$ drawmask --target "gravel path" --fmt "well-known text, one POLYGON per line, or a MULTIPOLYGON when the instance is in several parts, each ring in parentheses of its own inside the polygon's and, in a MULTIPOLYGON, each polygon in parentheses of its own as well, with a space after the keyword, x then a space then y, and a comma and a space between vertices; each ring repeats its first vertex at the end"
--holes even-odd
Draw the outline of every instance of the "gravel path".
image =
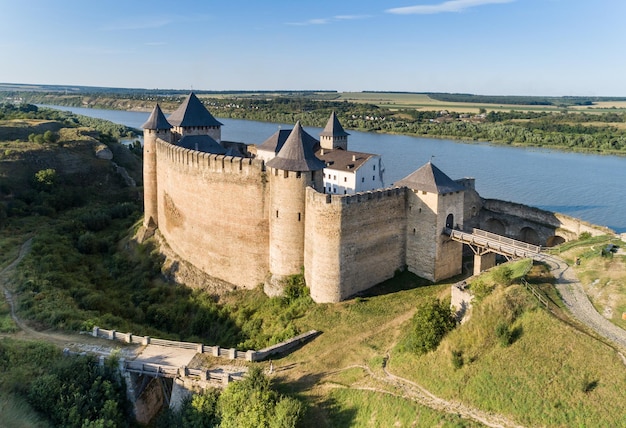
POLYGON ((542 254, 540 260, 545 262, 550 266, 551 272, 556 280, 556 287, 559 292, 564 303, 571 313, 581 322, 626 352, 626 331, 613 324, 596 311, 582 287, 572 268, 562 259, 555 256, 542 254))

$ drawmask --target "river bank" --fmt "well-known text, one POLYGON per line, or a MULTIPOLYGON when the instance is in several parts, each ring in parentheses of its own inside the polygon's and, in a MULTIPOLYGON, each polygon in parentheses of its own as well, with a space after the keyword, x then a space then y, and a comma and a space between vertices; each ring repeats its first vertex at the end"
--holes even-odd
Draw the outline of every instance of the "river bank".
MULTIPOLYGON (((430 160, 452 178, 472 177, 476 179, 476 189, 483 198, 516 202, 554 212, 558 212, 596 224, 608 227, 620 233, 626 233, 626 188, 617 184, 626 182, 626 157, 575 153, 539 148, 521 148, 474 141, 470 144, 460 144, 455 140, 427 138, 369 132, 350 131, 349 146, 351 150, 381 154, 385 170, 384 186, 390 186, 395 182, 405 177, 430 160)), ((274 123, 225 118, 221 118, 223 140, 260 144, 280 128, 289 129, 294 123, 274 123)), ((144 112, 56 106, 49 106, 138 128, 148 119, 148 113, 144 112)), ((323 129, 318 127, 305 127, 307 132, 316 137, 323 129)))
MULTIPOLYGON (((355 131, 377 133, 388 135, 403 135, 420 138, 448 139, 464 143, 486 142, 507 147, 521 147, 540 148, 586 154, 600 154, 612 156, 626 156, 626 131, 617 126, 625 121, 617 114, 607 115, 604 121, 592 122, 579 110, 564 110, 565 113, 528 113, 529 119, 520 120, 508 118, 507 113, 474 115, 453 113, 446 110, 426 112, 421 111, 417 117, 411 117, 411 109, 391 110, 368 104, 304 100, 305 105, 295 104, 292 111, 281 103, 274 105, 271 101, 256 105, 261 101, 234 97, 203 99, 215 117, 257 121, 269 123, 285 123, 291 126, 298 120, 304 126, 323 127, 330 110, 338 110, 344 128, 355 131)), ((180 100, 177 96, 159 97, 119 98, 98 96, 42 95, 25 96, 24 101, 78 108, 115 110, 133 112, 150 112, 157 100, 165 112, 170 112, 178 107, 180 100)), ((594 113, 594 117, 602 118, 604 113, 594 113)), ((521 111, 509 115, 524 115, 521 111)), ((293 98, 286 98, 290 102, 296 103, 293 98)))

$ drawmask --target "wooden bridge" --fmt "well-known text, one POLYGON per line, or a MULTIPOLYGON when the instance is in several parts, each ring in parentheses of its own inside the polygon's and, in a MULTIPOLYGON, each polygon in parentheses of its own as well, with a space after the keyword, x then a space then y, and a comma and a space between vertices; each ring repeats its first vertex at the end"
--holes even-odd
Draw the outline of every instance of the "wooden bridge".
POLYGON ((475 254, 474 273, 476 274, 489 268, 495 266, 495 255, 498 254, 503 256, 508 260, 520 258, 531 258, 535 259, 539 258, 542 250, 541 246, 534 245, 475 228, 468 231, 457 230, 450 228, 444 228, 444 234, 448 235, 451 239, 467 245, 475 254))

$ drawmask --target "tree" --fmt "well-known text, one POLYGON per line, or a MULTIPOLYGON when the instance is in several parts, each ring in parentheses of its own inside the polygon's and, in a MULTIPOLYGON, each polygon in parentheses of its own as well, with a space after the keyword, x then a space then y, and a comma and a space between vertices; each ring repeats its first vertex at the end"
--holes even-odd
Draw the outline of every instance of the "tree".
POLYGON ((45 142, 50 143, 56 143, 59 139, 59 135, 56 133, 49 130, 43 134, 43 138, 45 142))
POLYGON ((218 406, 221 422, 220 427, 225 428, 231 427, 236 428, 243 428, 247 427, 254 428, 264 427, 289 428, 296 426, 303 412, 302 404, 297 400, 280 395, 271 388, 270 381, 263 373, 261 367, 252 367, 244 380, 240 382, 232 383, 219 397, 218 406))
POLYGON ((405 349, 420 354, 424 354, 432 350, 436 349, 440 342, 446 334, 454 328, 455 322, 449 305, 435 298, 429 298, 417 306, 416 312, 412 320, 412 324, 411 331, 405 341, 405 349))
POLYGON ((50 190, 57 183, 58 179, 57 173, 55 169, 49 168, 48 169, 40 170, 36 173, 34 179, 35 183, 35 187, 40 190, 50 190))

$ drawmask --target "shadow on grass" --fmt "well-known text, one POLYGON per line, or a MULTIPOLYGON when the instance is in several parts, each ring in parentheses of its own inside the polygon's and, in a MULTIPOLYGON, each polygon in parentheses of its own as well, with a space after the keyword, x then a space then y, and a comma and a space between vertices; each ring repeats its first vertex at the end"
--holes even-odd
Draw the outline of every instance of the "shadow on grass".
MULTIPOLYGON (((325 426, 332 427, 348 427, 354 425, 357 409, 353 407, 348 407, 342 406, 334 397, 330 397, 320 403, 318 411, 322 412, 325 416, 322 420, 328 421, 325 426)), ((325 425, 320 420, 309 426, 323 426, 325 425)))
POLYGON ((512 344, 516 342, 523 334, 523 330, 522 326, 519 326, 512 329, 511 328, 510 334, 509 343, 512 344))
POLYGON ((394 277, 379 284, 369 289, 359 293, 352 297, 359 297, 363 298, 374 297, 417 288, 433 284, 433 283, 414 274, 406 270, 395 274, 394 277))

